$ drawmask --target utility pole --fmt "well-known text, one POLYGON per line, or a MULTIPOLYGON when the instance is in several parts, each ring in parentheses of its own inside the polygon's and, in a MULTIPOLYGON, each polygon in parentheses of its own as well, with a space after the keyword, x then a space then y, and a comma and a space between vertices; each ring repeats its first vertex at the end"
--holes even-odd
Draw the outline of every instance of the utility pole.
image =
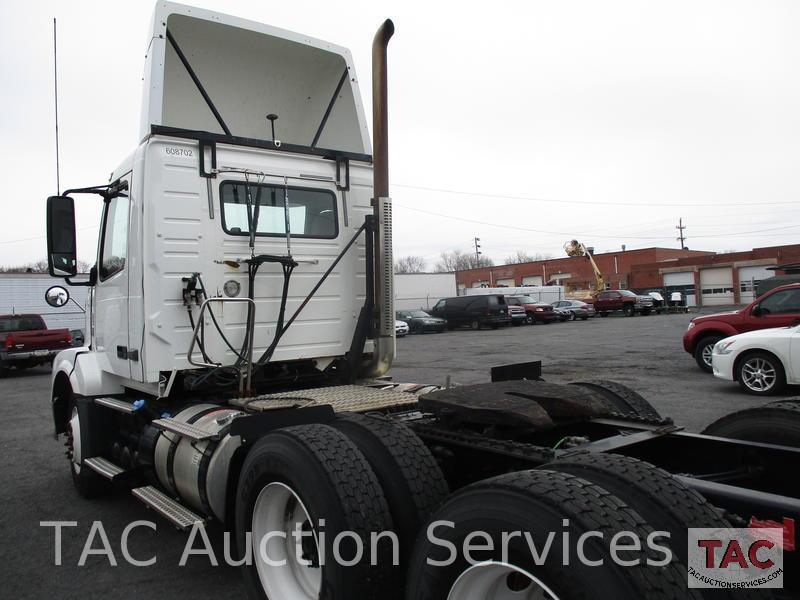
POLYGON ((475 256, 475 265, 476 269, 480 264, 480 256, 482 253, 480 250, 481 247, 479 243, 480 242, 480 238, 476 237, 474 238, 475 256))
POLYGON ((679 225, 675 227, 680 231, 680 236, 676 240, 680 241, 682 250, 686 250, 685 240, 686 240, 685 236, 683 232, 686 227, 682 223, 682 216, 679 220, 679 225))

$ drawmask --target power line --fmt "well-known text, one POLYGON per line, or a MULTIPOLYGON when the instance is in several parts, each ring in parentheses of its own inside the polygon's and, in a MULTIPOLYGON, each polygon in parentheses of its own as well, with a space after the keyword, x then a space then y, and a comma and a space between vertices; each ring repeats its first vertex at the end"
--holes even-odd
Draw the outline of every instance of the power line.
MULTIPOLYGON (((654 240, 660 240, 669 239, 662 236, 646 236, 610 235, 584 232, 584 233, 573 232, 551 231, 528 228, 506 224, 494 223, 439 213, 422 209, 406 206, 395 201, 394 205, 405 209, 443 218, 470 223, 482 225, 549 235, 558 235, 571 236, 578 235, 588 237, 611 239, 618 239, 622 237, 629 239, 654 240)), ((740 236, 766 232, 776 231, 793 228, 800 227, 800 223, 781 227, 722 234, 702 235, 694 236, 697 238, 714 238, 740 236)))
MULTIPOLYGON (((22 242, 42 240, 42 239, 46 239, 46 236, 38 236, 36 237, 26 238, 10 240, 0 240, 0 244, 18 243, 22 242)), ((99 228, 99 225, 87 226, 89 227, 78 228, 77 231, 83 231, 88 230, 95 229, 99 228)))
MULTIPOLYGON (((543 202, 565 204, 598 205, 605 205, 647 207, 712 207, 716 208, 734 206, 753 206, 753 202, 737 203, 726 202, 722 203, 693 203, 689 204, 641 202, 622 202, 567 200, 509 195, 494 194, 420 186, 394 183, 393 186, 424 191, 461 195, 482 198, 491 198, 521 201, 543 202)), ((800 204, 796 201, 783 201, 781 202, 758 202, 758 206, 771 205, 795 205, 800 204)))

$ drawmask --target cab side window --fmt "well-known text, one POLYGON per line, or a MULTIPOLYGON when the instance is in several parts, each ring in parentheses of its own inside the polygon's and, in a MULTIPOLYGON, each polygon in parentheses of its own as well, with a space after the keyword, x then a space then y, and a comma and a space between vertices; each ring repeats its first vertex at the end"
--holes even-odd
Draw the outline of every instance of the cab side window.
POLYGON ((128 197, 118 196, 110 201, 106 211, 99 273, 100 280, 103 281, 120 272, 124 269, 127 258, 129 210, 130 203, 128 197))
POLYGON ((792 289, 776 293, 764 299, 759 305, 764 314, 791 314, 796 313, 800 314, 800 289, 792 289))

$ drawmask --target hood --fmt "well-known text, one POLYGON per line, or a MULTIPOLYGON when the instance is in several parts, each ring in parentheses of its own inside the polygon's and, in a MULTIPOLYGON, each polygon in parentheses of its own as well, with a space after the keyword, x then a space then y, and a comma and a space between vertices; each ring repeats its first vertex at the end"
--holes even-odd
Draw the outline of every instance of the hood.
POLYGON ((746 309, 740 309, 738 310, 728 311, 695 317, 692 321, 697 324, 704 322, 719 320, 717 321, 736 322, 742 318, 743 312, 746 309))
POLYGON ((727 341, 735 339, 736 340, 741 340, 778 338, 796 334, 800 330, 800 326, 791 326, 789 327, 783 327, 757 330, 735 335, 725 338, 727 341))

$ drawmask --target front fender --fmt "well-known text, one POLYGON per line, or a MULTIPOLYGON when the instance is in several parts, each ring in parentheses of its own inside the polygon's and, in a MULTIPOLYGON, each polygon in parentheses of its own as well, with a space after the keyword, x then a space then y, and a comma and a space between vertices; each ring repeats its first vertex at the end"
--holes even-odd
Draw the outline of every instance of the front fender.
POLYGON ((119 378, 102 370, 99 364, 97 353, 84 347, 66 349, 57 354, 53 362, 53 368, 51 380, 51 398, 55 430, 56 434, 64 432, 68 415, 70 396, 74 394, 89 396, 119 394, 124 391, 119 378))
POLYGON ((709 335, 718 335, 724 337, 728 337, 740 333, 731 325, 725 322, 713 321, 704 322, 696 325, 692 333, 691 340, 691 349, 687 348, 690 353, 693 352, 699 340, 709 335))

